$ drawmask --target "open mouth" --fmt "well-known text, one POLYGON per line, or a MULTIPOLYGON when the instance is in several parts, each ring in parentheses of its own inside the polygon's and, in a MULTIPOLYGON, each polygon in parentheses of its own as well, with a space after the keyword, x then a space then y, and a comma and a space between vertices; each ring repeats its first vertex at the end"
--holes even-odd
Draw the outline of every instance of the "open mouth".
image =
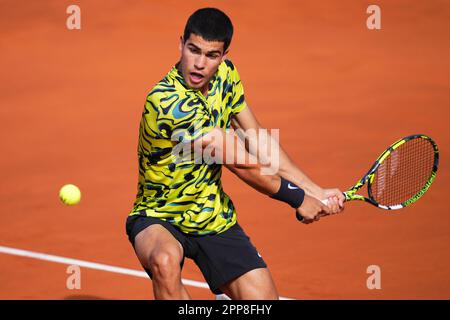
POLYGON ((203 80, 204 76, 202 74, 194 72, 191 72, 190 75, 190 79, 192 83, 197 84, 201 82, 203 80))

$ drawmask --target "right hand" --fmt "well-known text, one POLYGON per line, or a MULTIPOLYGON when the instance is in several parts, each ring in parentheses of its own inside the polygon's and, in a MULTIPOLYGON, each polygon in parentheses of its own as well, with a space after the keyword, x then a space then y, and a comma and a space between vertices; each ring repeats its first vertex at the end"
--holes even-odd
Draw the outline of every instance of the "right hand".
POLYGON ((301 222, 307 224, 317 221, 323 216, 329 215, 331 213, 330 208, 319 200, 313 197, 309 196, 305 194, 304 200, 301 206, 296 209, 296 213, 303 218, 301 222))

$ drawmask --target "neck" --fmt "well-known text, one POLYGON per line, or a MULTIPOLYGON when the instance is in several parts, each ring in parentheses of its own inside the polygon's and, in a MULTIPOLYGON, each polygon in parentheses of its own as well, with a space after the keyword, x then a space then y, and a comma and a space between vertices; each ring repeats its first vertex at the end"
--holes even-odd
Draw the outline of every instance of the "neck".
POLYGON ((205 97, 207 97, 208 93, 208 82, 205 86, 199 89, 200 93, 205 97))

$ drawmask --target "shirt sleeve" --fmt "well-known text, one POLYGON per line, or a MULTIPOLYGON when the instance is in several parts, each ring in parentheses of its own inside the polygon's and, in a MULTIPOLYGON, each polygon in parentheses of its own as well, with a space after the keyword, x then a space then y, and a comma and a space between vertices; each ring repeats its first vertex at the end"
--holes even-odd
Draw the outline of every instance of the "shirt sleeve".
POLYGON ((177 142, 189 143, 210 132, 214 127, 213 122, 199 98, 181 93, 177 92, 169 95, 154 94, 150 93, 147 99, 145 110, 150 111, 144 115, 146 121, 159 138, 168 139, 177 142))
POLYGON ((233 64, 232 66, 230 76, 232 84, 233 92, 232 97, 232 101, 231 105, 232 111, 233 114, 237 114, 243 110, 247 105, 245 100, 244 91, 243 85, 238 72, 235 66, 233 64))

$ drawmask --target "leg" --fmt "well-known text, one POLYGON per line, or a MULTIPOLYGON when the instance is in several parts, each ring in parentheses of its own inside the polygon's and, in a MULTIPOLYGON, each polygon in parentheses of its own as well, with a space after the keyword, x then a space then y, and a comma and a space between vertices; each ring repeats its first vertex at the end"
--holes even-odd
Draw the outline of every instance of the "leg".
POLYGON ((261 256, 241 227, 237 223, 222 233, 207 237, 199 237, 192 240, 198 248, 198 253, 194 259, 197 265, 202 272, 213 293, 217 294, 221 291, 232 299, 278 299, 278 294, 269 271, 266 264, 261 256))
POLYGON ((153 290, 155 299, 191 299, 181 281, 181 270, 180 263, 183 258, 183 249, 179 241, 166 229, 162 225, 154 224, 141 231, 135 238, 135 251, 138 258, 142 265, 151 271, 152 275, 153 290))
POLYGON ((279 296, 269 270, 266 268, 258 268, 250 271, 220 287, 221 291, 234 300, 278 300, 279 296))

